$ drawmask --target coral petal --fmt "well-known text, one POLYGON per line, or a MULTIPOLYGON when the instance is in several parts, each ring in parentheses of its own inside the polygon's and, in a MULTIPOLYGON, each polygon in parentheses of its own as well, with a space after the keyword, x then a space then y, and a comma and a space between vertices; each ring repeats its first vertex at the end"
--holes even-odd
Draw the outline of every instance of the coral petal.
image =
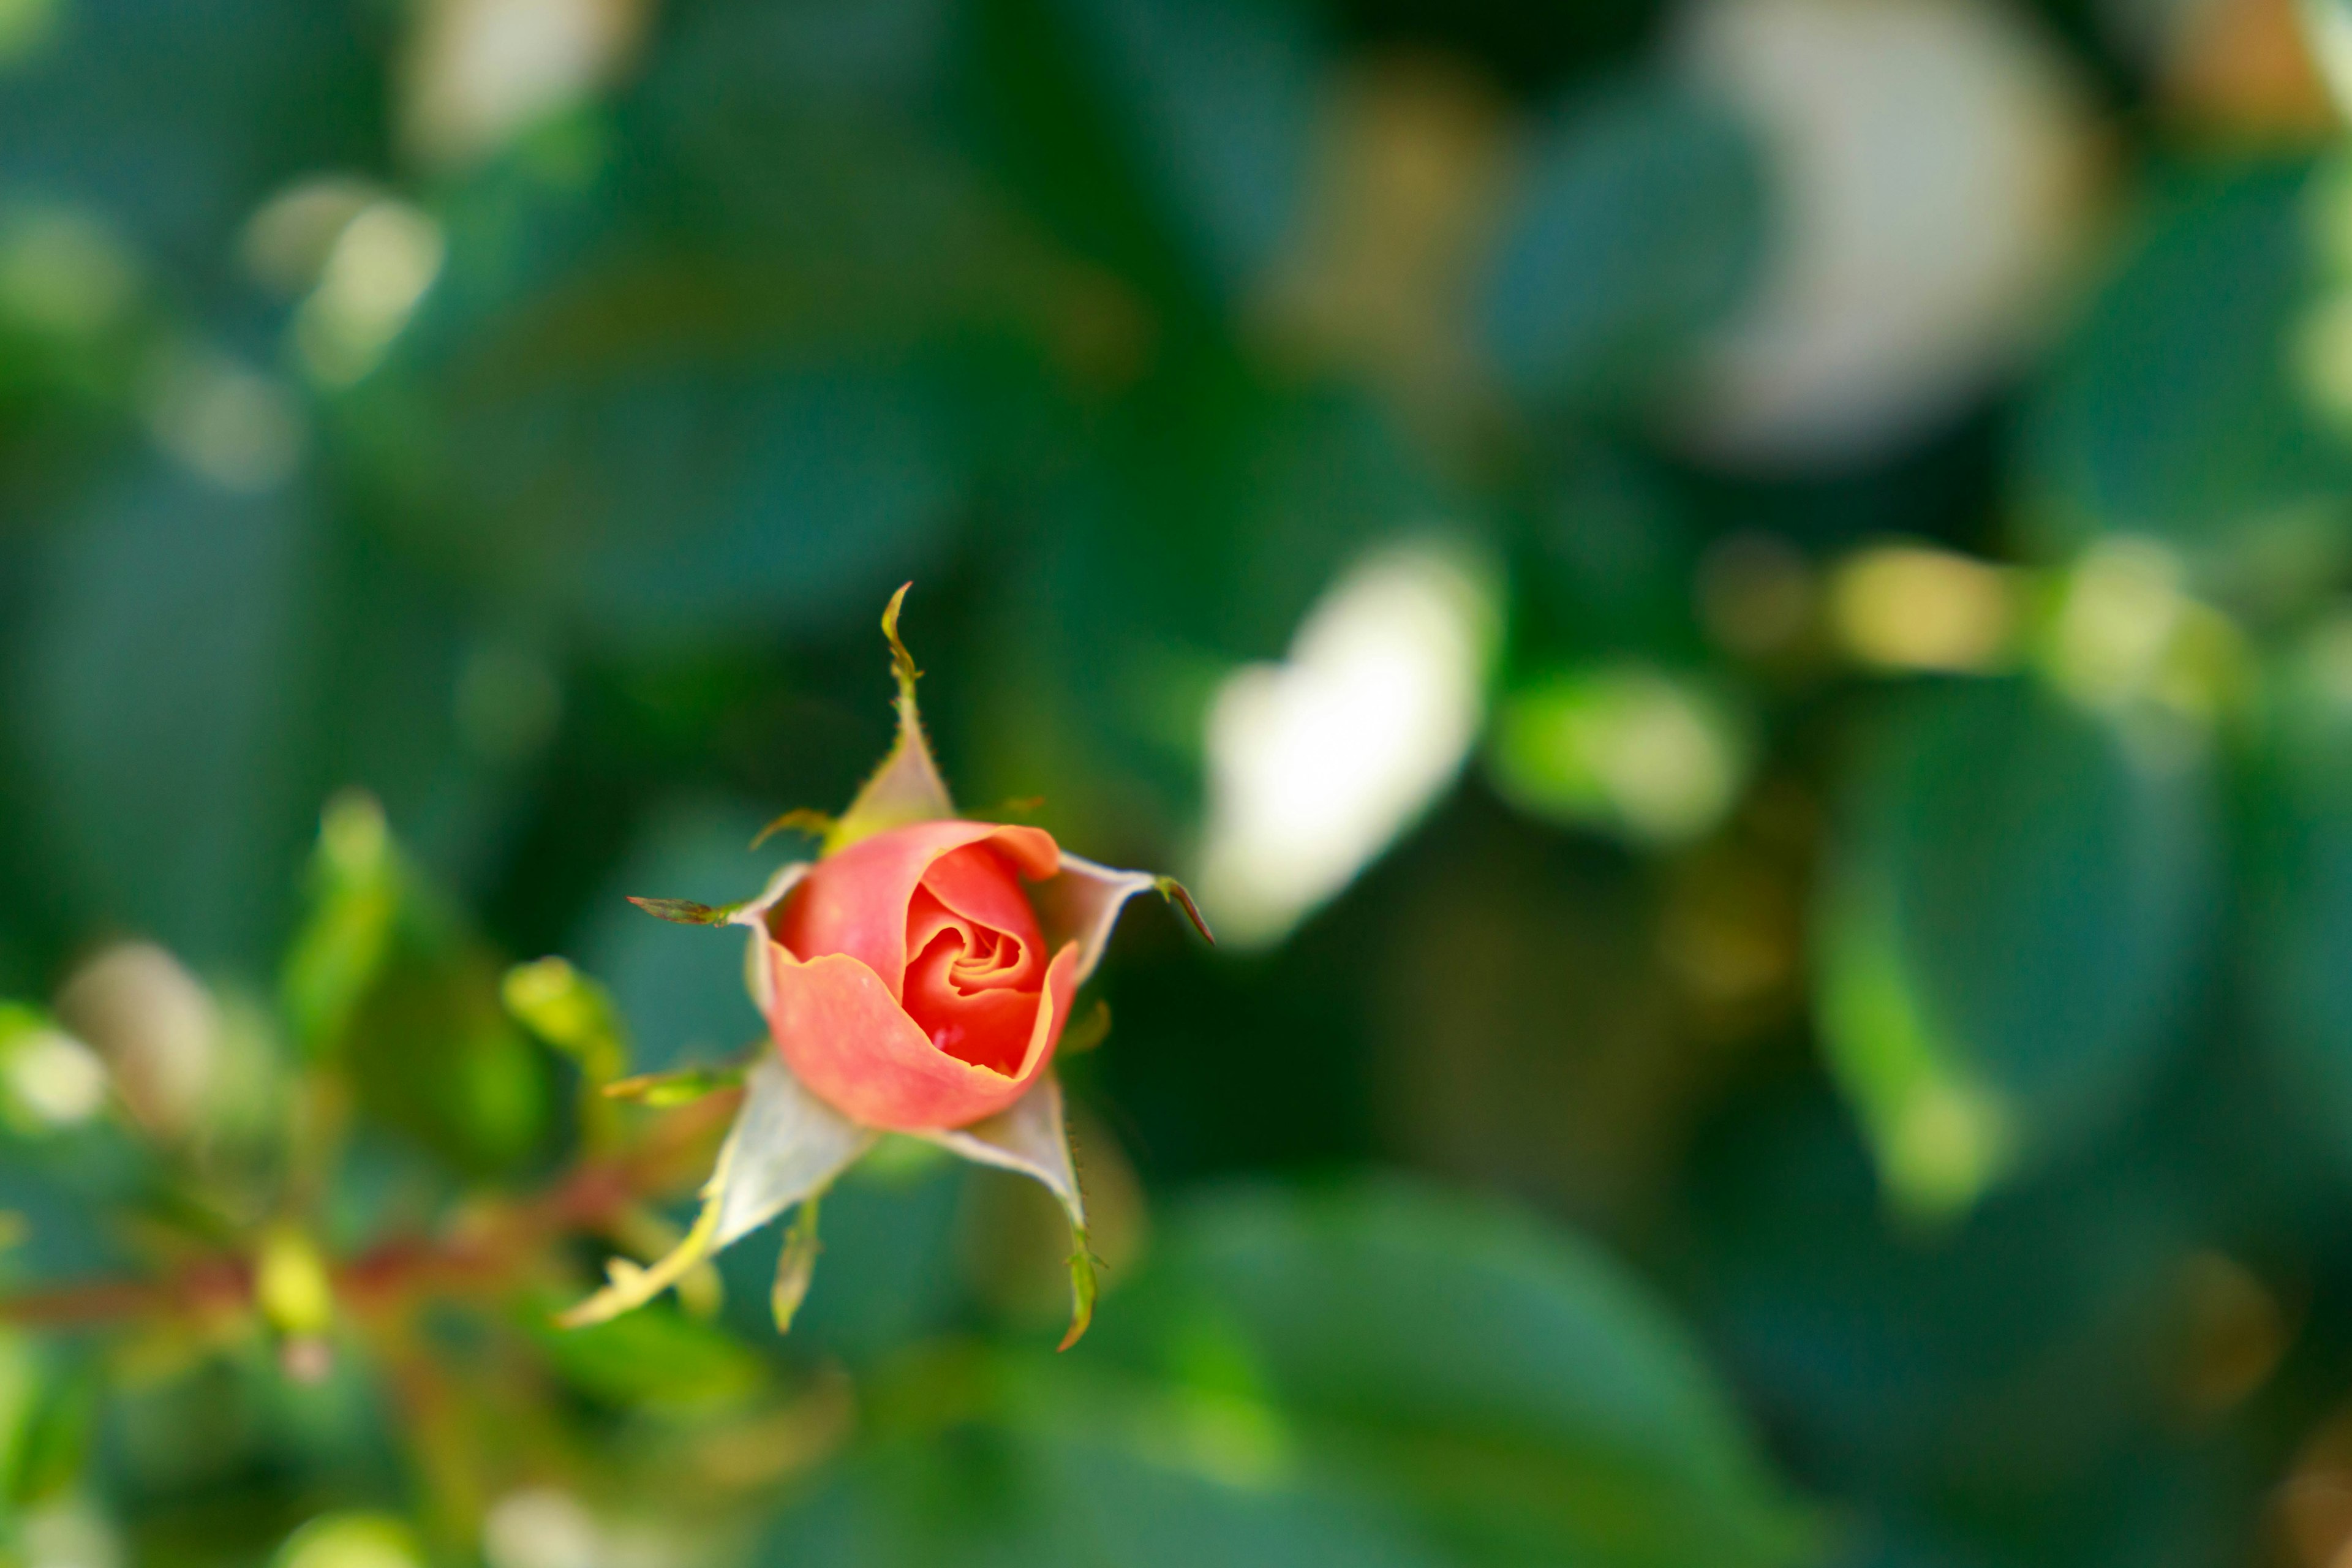
MULTIPOLYGON (((975 924, 994 928, 1034 944, 1038 942, 1036 916, 1013 873, 1019 866, 1035 864, 1031 860, 1017 861, 996 844, 984 841, 943 854, 931 863, 919 884, 950 911, 975 924)), ((1059 857, 1057 851, 1053 861, 1057 869, 1059 857)))
POLYGON ((1022 874, 1034 879, 1055 877, 1062 858, 1051 836, 1037 828, 959 821, 923 824, 861 841, 817 863, 783 907, 772 928, 775 938, 797 955, 846 954, 858 960, 883 981, 894 1001, 902 994, 901 980, 907 963, 907 916, 915 891, 937 861, 966 847, 984 843, 1003 854, 1022 874))
POLYGON ((1045 1068, 1075 998, 1077 952, 1073 945, 1057 953, 1048 970, 1016 1072, 1009 1074, 959 1059, 940 1050, 907 1014, 877 973, 853 956, 835 952, 803 963, 780 942, 770 944, 773 999, 770 1026, 786 1063, 813 1091, 857 1122, 899 1131, 962 1127, 1014 1103, 1045 1068))

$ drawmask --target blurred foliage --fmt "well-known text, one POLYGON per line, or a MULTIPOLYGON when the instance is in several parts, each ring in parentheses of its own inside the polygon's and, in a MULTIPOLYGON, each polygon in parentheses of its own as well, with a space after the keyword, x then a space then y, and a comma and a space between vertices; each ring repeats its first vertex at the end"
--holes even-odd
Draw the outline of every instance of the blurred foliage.
POLYGON ((2352 160, 2325 85, 2352 57, 2340 0, 0 0, 0 1561, 30 1568, 1031 1563, 2165 1568, 2341 1564, 2352 1530, 2352 160), (681 1235, 760 1032, 731 940, 642 917, 631 894, 726 904, 803 846, 746 847, 778 812, 844 802, 890 734, 877 610, 905 579, 929 721, 956 789, 1107 863, 1182 869, 1234 941, 1211 953, 1155 910, 1129 921, 1103 973, 1108 1037, 1064 1059, 1105 1293, 1090 1339, 1055 1358, 1064 1233, 1042 1194, 889 1140, 825 1199, 824 1263, 789 1339, 769 1321, 772 1228, 613 1322, 556 1329, 606 1257, 656 1258, 681 1235))

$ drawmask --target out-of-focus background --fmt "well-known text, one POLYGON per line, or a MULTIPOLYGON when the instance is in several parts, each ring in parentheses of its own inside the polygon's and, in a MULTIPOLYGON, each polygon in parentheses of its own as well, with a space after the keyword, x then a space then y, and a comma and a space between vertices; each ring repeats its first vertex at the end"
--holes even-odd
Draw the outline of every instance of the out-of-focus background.
POLYGON ((21 1568, 664 1568, 916 1564, 1696 1568, 2339 1568, 2352 1562, 2352 152, 2328 86, 2352 61, 2337 0, 0 0, 0 1560, 21 1568), (1067 1277, 1051 1202, 1016 1181, 890 1145, 825 1200, 824 1258, 791 1336, 769 1324, 770 1234, 643 1312, 573 1335, 550 1326, 614 1252, 652 1256, 688 1215, 727 1100, 632 1107, 595 1092, 612 1076, 733 1061, 760 1035, 731 939, 645 919, 624 895, 732 900, 805 844, 751 838, 786 807, 838 808, 889 740, 882 603, 905 580, 927 714, 961 800, 1032 819, 1090 858, 1184 875, 1223 941, 1136 905, 1103 972, 1108 1038, 1065 1063, 1107 1289, 1091 1337, 1054 1356, 1067 1277))

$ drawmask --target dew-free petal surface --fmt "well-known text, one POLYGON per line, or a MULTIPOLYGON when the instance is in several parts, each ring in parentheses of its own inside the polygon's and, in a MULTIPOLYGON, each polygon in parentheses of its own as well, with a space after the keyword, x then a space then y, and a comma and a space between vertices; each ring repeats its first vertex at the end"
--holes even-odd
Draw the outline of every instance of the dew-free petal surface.
POLYGON ((1018 872, 1034 880, 1051 878, 1060 869, 1061 855, 1051 836, 1037 828, 950 820, 917 825, 865 839, 818 862, 782 906, 773 926, 775 938, 796 956, 811 959, 839 952, 856 958, 883 981, 894 1001, 901 994, 901 978, 907 963, 907 918, 913 894, 938 860, 966 847, 984 843, 1003 854, 1018 872))
POLYGON ((1044 1069, 1075 999, 1077 952, 1066 944, 1049 966, 1016 1071, 1010 1074, 959 1059, 938 1049, 872 969, 848 954, 827 954, 803 963, 782 943, 770 944, 774 1001, 769 1023, 784 1060, 809 1088, 853 1120, 873 1126, 904 1131, 961 1127, 1012 1105, 1044 1069))

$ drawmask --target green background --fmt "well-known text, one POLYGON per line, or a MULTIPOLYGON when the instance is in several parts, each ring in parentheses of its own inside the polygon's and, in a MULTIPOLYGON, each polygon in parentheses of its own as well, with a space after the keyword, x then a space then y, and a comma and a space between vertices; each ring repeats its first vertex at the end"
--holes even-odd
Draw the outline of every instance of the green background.
MULTIPOLYGON (((0 1553, 34 1565, 1430 1564, 1880 1568, 2330 1563, 2351 1533, 2352 859, 2352 163, 2286 5, 1750 0, 1742 16, 1633 0, 0 0, 0 1553), (1108 1039, 1065 1063, 1106 1288, 1091 1336, 1057 1358, 1063 1247, 1042 1194, 892 1143, 827 1198, 815 1286, 789 1337, 767 1321, 772 1230, 677 1300, 572 1335, 548 1318, 689 1207, 709 1128, 615 1229, 530 1205, 660 1115, 592 1106, 614 1063, 543 1040, 501 1002, 509 964, 560 953, 611 991, 631 1072, 729 1062, 760 1036, 731 938, 646 920, 624 897, 748 897, 793 841, 746 847, 778 811, 840 808, 890 741, 882 603, 907 580, 926 718, 961 801, 1009 806, 1089 858, 1188 876, 1230 939, 1212 951, 1151 900, 1130 908, 1099 979, 1108 1039), (1450 593, 1465 663, 1398 756, 1423 772, 1338 854, 1336 891, 1256 914, 1217 898, 1234 692, 1296 674, 1369 572, 1450 593), (1863 369, 1824 380, 1766 339, 1796 279, 1863 369), (415 1264, 534 1215, 461 1279, 415 1264)), ((1356 810, 1374 767, 1340 744, 1280 773, 1318 830, 1356 810)), ((1412 706, 1379 674, 1335 733, 1360 740, 1412 706)), ((1367 636, 1410 659, 1417 633, 1390 609, 1367 636)))

